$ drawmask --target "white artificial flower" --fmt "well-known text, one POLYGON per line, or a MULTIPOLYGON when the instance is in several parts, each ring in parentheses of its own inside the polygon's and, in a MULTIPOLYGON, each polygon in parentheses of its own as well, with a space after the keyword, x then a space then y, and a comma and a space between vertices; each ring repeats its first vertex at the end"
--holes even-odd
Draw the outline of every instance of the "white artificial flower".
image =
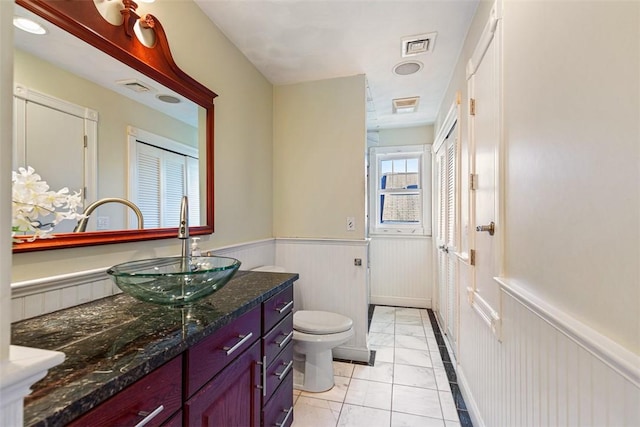
POLYGON ((30 165, 27 169, 20 167, 17 172, 12 170, 12 238, 14 242, 21 242, 25 240, 17 237, 21 235, 30 235, 25 241, 33 241, 39 238, 52 238, 51 233, 56 225, 64 220, 77 220, 83 218, 83 214, 76 212, 81 206, 82 201, 80 192, 69 193, 69 189, 65 187, 57 191, 50 191, 47 182, 46 184, 30 165))

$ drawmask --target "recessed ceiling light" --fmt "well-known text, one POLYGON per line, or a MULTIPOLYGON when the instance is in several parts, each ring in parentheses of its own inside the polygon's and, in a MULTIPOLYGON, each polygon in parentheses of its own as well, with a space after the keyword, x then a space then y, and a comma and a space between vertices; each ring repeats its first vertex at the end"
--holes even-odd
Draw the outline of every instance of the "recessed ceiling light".
POLYGON ((157 99, 164 102, 174 104, 180 103, 181 101, 180 99, 172 95, 160 94, 161 95, 157 95, 157 99))
POLYGON ((47 33, 46 29, 38 23, 32 20, 23 17, 15 16, 13 19, 13 25, 17 28, 32 34, 43 35, 47 33))
POLYGON ((423 65, 420 61, 406 61, 396 65, 393 69, 393 72, 398 75, 408 75, 413 74, 421 70, 423 65))

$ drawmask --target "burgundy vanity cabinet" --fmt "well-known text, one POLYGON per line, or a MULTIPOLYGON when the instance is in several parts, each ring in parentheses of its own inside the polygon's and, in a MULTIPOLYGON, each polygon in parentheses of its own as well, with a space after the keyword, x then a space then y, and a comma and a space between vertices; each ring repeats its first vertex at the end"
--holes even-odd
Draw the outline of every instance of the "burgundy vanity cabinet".
POLYGON ((262 413, 262 424, 266 427, 289 427, 293 421, 293 314, 293 287, 290 286, 272 297, 263 303, 262 322, 263 326, 262 349, 262 413))
POLYGON ((234 426, 251 427, 266 426, 289 427, 293 420, 293 287, 290 286, 242 315, 191 347, 182 354, 144 377, 73 422, 70 426, 91 426, 138 425, 143 419, 148 421, 145 426, 163 426, 167 427, 234 426))
POLYGON ((103 403, 69 424, 69 426, 101 426, 134 425, 144 422, 147 427, 159 426, 182 408, 182 356, 178 356, 134 383, 103 403))
POLYGON ((186 355, 184 422, 184 426, 260 426, 261 395, 261 373, 260 369, 261 351, 259 340, 261 333, 261 307, 257 306, 187 351, 186 355))
POLYGON ((253 346, 238 356, 226 367, 185 403, 184 410, 184 425, 208 427, 233 426, 260 426, 261 395, 260 386, 260 367, 258 363, 260 356, 260 346, 259 342, 254 342, 253 346))
POLYGON ((186 354, 185 391, 185 397, 190 397, 222 370, 261 337, 261 313, 260 306, 257 306, 223 327, 188 350, 186 354))

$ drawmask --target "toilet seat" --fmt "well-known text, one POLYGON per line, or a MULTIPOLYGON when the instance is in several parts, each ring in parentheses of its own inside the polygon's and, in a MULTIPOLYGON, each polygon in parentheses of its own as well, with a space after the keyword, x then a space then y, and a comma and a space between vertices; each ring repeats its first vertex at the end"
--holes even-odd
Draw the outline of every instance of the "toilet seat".
POLYGON ((323 311, 302 310, 294 313, 294 330, 308 334, 317 335, 340 333, 348 330, 352 328, 353 322, 351 318, 335 313, 323 311))

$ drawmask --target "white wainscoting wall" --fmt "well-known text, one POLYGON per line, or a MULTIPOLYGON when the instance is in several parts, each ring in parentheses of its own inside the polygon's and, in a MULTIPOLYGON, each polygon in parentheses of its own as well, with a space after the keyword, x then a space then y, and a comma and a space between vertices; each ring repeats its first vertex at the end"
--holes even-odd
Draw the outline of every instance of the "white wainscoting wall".
POLYGON ((371 281, 371 304, 426 308, 432 308, 433 278, 432 253, 432 237, 372 236, 370 243, 371 281))
POLYGON ((368 240, 301 239, 289 238, 276 238, 276 264, 282 266, 288 271, 297 273, 301 276, 294 286, 295 309, 332 311, 350 317, 354 323, 355 336, 349 341, 333 350, 334 357, 365 362, 369 360, 368 337, 368 289, 367 266, 368 240), (356 258, 361 260, 361 266, 353 265, 356 258))
MULTIPOLYGON (((110 266, 101 268, 15 283, 11 284, 12 292, 12 322, 37 316, 106 297, 121 292, 105 272, 110 266)), ((214 254, 236 258, 242 262, 241 269, 247 270, 264 265, 273 265, 275 258, 275 246, 274 239, 265 239, 257 241, 223 247, 209 250, 214 254)))
POLYGON ((466 301, 461 301, 460 351, 457 369, 458 380, 475 426, 529 426, 533 427, 544 426, 638 426, 640 421, 640 358, 587 326, 535 298, 507 281, 501 281, 502 332, 501 343, 486 324, 466 301))

